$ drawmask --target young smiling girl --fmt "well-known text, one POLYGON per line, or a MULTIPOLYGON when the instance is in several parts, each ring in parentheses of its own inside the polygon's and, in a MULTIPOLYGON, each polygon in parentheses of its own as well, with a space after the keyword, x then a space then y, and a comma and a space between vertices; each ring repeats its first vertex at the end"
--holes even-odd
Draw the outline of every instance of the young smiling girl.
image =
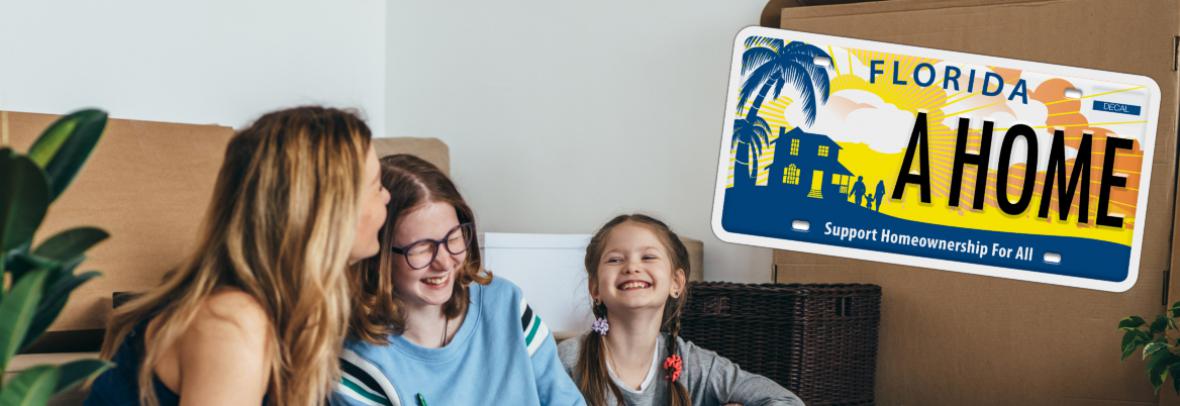
POLYGON ((798 397, 767 378, 741 370, 737 365, 711 351, 700 348, 679 337, 681 311, 686 301, 686 283, 690 270, 687 251, 677 236, 663 222, 644 215, 620 215, 602 227, 593 237, 587 249, 585 262, 596 321, 590 333, 563 341, 559 347, 560 358, 590 405, 670 405, 674 406, 735 404, 750 405, 803 405, 798 397))
POLYGON ((494 404, 513 405, 584 405, 583 398, 557 359, 556 347, 546 327, 528 306, 517 286, 482 269, 473 213, 450 180, 435 166, 412 155, 395 155, 381 159, 382 184, 391 191, 387 221, 380 235, 381 253, 359 264, 350 277, 354 303, 349 340, 341 357, 342 377, 332 404, 421 406, 494 404))

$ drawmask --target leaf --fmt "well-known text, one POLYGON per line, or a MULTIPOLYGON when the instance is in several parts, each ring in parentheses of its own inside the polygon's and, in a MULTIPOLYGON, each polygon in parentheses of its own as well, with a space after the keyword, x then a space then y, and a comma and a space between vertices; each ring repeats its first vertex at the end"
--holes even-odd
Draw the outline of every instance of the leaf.
POLYGON ((1151 342, 1144 347, 1143 354, 1143 359, 1145 360, 1149 357, 1162 350, 1167 350, 1168 346, 1167 342, 1151 342))
POLYGON ((59 366, 60 370, 60 375, 54 391, 56 394, 69 389, 98 375, 104 371, 114 366, 114 363, 96 359, 84 359, 70 362, 59 366))
POLYGON ((1175 390, 1177 394, 1180 394, 1180 379, 1177 378, 1180 377, 1180 363, 1173 363, 1168 369, 1172 378, 1173 389, 1175 390))
POLYGON ((1180 361, 1180 357, 1176 356, 1169 351, 1157 351, 1152 354, 1147 364, 1147 372, 1150 380, 1157 393, 1163 382, 1166 378, 1170 367, 1180 361))
POLYGON ((83 254, 90 248, 108 238, 109 234, 103 230, 95 227, 78 227, 60 232, 40 244, 33 253, 36 256, 48 258, 63 262, 83 254))
POLYGON ((1146 332, 1138 330, 1133 330, 1125 332, 1122 342, 1122 352, 1123 350, 1122 359, 1125 359, 1129 356, 1134 353, 1137 347, 1151 341, 1146 332))
POLYGON ((37 270, 30 273, 16 283, 0 305, 0 371, 7 370, 8 362, 18 349, 24 338, 41 297, 45 279, 49 270, 37 270))
POLYGON ((54 200, 67 188, 90 155, 103 133, 107 122, 107 112, 95 109, 87 109, 75 112, 60 118, 46 129, 30 148, 29 156, 45 170, 50 184, 50 202, 54 200))
POLYGON ((1167 326, 1168 318, 1163 315, 1158 315, 1151 325, 1149 329, 1149 333, 1153 335, 1164 332, 1167 326))
POLYGON ((39 406, 47 404, 54 390, 58 380, 59 371, 57 367, 45 365, 40 365, 24 371, 7 382, 0 394, 0 405, 9 406, 39 406))
POLYGON ((69 274, 65 275, 47 288, 38 307, 20 348, 25 349, 30 345, 55 321, 67 302, 69 296, 77 287, 93 278, 100 276, 100 272, 90 271, 76 276, 69 274))
POLYGON ((762 47, 768 48, 775 52, 784 45, 784 41, 781 39, 757 36, 750 36, 745 41, 745 45, 747 48, 762 47))
POLYGON ((7 270, 12 273, 14 281, 18 281, 26 274, 31 271, 38 269, 51 269, 60 268, 62 264, 51 259, 39 257, 32 254, 24 253, 17 253, 9 258, 7 270))
POLYGON ((56 120, 47 128, 42 133, 29 149, 27 155, 42 169, 46 168, 58 151, 60 151, 65 142, 69 137, 77 128, 78 120, 74 117, 67 115, 56 120))
POLYGON ((1172 304, 1169 308, 1169 313, 1171 317, 1175 318, 1180 317, 1180 301, 1177 302, 1172 304))
POLYGON ((0 149, 0 253, 5 253, 30 241, 43 219, 50 201, 50 187, 45 175, 29 158, 14 154, 9 148, 0 149))
POLYGON ((1145 324, 1145 320, 1138 316, 1132 316, 1125 318, 1118 323, 1118 328, 1123 329, 1129 328, 1133 329, 1145 324))

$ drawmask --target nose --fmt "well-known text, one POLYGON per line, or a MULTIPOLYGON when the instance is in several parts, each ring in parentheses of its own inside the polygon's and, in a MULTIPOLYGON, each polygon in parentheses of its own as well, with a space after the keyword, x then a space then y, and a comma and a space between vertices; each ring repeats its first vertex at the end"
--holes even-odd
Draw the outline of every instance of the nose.
POLYGON ((623 271, 625 274, 636 273, 640 272, 640 262, 636 260, 628 260, 624 266, 623 271))
POLYGON ((432 264, 435 269, 440 270, 450 270, 458 264, 458 260, 442 246, 438 246, 438 251, 432 264))

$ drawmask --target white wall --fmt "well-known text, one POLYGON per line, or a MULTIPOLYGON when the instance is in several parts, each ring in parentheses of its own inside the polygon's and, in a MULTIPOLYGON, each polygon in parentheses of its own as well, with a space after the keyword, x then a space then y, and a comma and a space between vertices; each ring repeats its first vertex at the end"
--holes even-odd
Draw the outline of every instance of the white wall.
POLYGON ((306 1, 302 0, 206 0, 185 2, 148 0, 48 0, 26 1, 0 1, 0 109, 61 114, 85 106, 100 106, 114 117, 192 123, 212 123, 240 127, 265 111, 299 104, 314 103, 361 109, 378 135, 385 129, 385 0, 306 1))
POLYGON ((441 137, 450 147, 452 167, 457 183, 476 211, 483 231, 558 233, 590 233, 615 214, 640 211, 660 216, 681 234, 705 241, 705 279, 747 282, 769 282, 771 251, 719 242, 709 227, 732 40, 740 28, 756 24, 766 0, 680 0, 569 2, 508 0, 463 2, 394 1, 388 7, 388 131, 389 135, 441 137))
POLYGON ((709 221, 731 40, 740 27, 756 23, 764 0, 552 2, 543 1, 449 2, 354 0, 341 1, 215 0, 196 2, 47 0, 0 2, 0 109, 61 114, 85 106, 100 106, 120 118, 241 126, 262 112, 289 105, 316 103, 362 108, 377 134, 440 137, 450 145, 455 178, 478 211, 484 230, 510 232, 589 233, 616 213, 642 211, 664 218, 681 234, 706 241, 706 279, 763 282, 769 280, 770 251, 721 243, 712 236, 709 221))

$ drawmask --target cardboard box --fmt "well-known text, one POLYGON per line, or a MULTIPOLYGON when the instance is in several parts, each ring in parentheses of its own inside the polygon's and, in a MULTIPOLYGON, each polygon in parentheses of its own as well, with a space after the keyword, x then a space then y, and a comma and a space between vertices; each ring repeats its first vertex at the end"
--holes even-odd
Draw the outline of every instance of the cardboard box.
MULTIPOLYGON (((100 270, 104 275, 83 285, 73 292, 67 305, 49 331, 104 329, 111 305, 111 292, 143 290, 156 285, 163 273, 177 264, 193 243, 198 225, 209 201, 217 171, 221 163, 226 145, 233 132, 231 128, 211 125, 192 125, 112 119, 90 159, 69 188, 50 208, 35 238, 40 241, 64 229, 80 226, 97 226, 111 234, 110 238, 89 251, 87 259, 77 271, 100 270)), ((22 154, 57 116, 50 115, 12 112, 7 114, 12 146, 22 154)))
POLYGON ((1177 115, 1177 47, 1180 42, 1180 0, 1164 0, 1111 2, 1102 0, 949 0, 917 1, 902 0, 844 5, 782 8, 780 25, 787 29, 1150 76, 1163 90, 1139 280, 1134 287, 1125 293, 1102 292, 783 251, 774 252, 775 272, 777 282, 831 283, 844 282, 875 283, 883 287, 882 311, 877 374, 877 400, 883 405, 1139 405, 1160 403, 1145 376, 1143 362, 1136 357, 1120 363, 1120 333, 1115 326, 1121 318, 1133 314, 1152 316, 1161 312, 1164 302, 1180 299, 1178 283, 1167 281, 1174 259, 1177 115))
POLYGON ((449 175, 449 147, 439 139, 433 138, 398 137, 396 138, 373 138, 373 145, 379 157, 402 153, 407 153, 415 155, 439 167, 442 172, 449 175))
MULTIPOLYGON (((177 265, 191 249, 210 199, 215 179, 233 130, 229 127, 111 119, 105 133, 88 162, 70 187, 51 207, 37 237, 39 241, 67 228, 86 225, 103 228, 111 234, 111 238, 92 249, 79 271, 97 269, 104 274, 74 291, 67 306, 49 330, 51 334, 38 343, 39 351, 93 351, 97 348, 111 308, 112 291, 143 291, 157 285, 164 272, 177 265)), ((445 172, 450 171, 447 146, 435 138, 379 138, 372 141, 380 156, 401 152, 416 154, 437 165, 445 172)), ((57 116, 42 114, 6 112, 11 146, 23 153, 57 116)))

